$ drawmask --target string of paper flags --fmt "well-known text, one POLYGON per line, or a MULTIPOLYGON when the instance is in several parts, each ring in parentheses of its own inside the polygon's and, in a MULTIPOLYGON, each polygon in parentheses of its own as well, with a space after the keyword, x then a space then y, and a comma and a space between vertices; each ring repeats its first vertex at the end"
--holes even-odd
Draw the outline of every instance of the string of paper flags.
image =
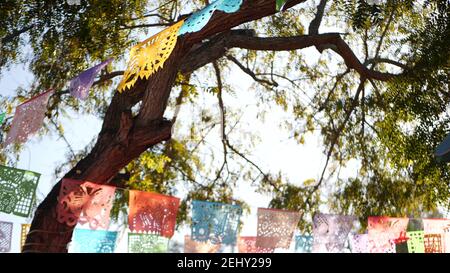
MULTIPOLYGON (((169 27, 131 48, 129 60, 128 64, 118 88, 119 93, 132 88, 138 79, 147 79, 162 67, 171 54, 177 42, 178 36, 202 30, 207 24, 216 10, 228 13, 233 13, 238 11, 242 4, 243 0, 217 0, 189 16, 186 20, 182 20, 169 27)), ((10 131, 5 142, 5 147, 14 142, 23 143, 33 134, 39 130, 43 123, 49 97, 55 92, 52 88, 42 94, 27 100, 16 108, 10 131)), ((69 84, 69 91, 72 96, 82 100, 86 99, 97 75, 104 68, 114 60, 111 58, 83 72, 71 80, 69 84)), ((5 117, 6 113, 0 114, 0 125, 5 117)))
MULTIPOLYGON (((450 219, 418 219, 383 217, 368 217, 368 233, 362 234, 351 233, 357 217, 349 216, 317 213, 313 219, 313 230, 311 235, 294 235, 301 216, 301 212, 276 209, 258 208, 256 236, 239 236, 238 231, 241 223, 242 209, 239 205, 194 200, 192 203, 191 234, 185 236, 185 252, 217 252, 222 245, 237 246, 239 252, 252 253, 271 253, 278 249, 289 249, 294 240, 296 252, 328 252, 337 253, 341 252, 370 253, 439 253, 450 252, 450 219)), ((115 252, 119 232, 109 230, 110 214, 117 187, 70 179, 63 179, 58 199, 57 214, 57 221, 73 228, 78 224, 86 224, 90 229, 75 228, 72 237, 71 252, 106 253, 115 252)), ((180 198, 151 192, 129 190, 128 230, 128 253, 168 252, 170 239, 174 236, 180 198)), ((23 171, 3 167, 0 172, 4 187, 14 188, 13 192, 22 187, 20 181, 32 181, 36 175, 26 176, 23 171), (5 179, 5 169, 10 175, 5 179)), ((13 223, 0 221, 0 252, 8 252, 11 247, 13 223)), ((12 203, 7 199, 2 199, 1 211, 5 212, 5 203, 9 213, 17 213, 11 204, 18 204, 21 200, 12 203)), ((30 226, 24 223, 21 232, 21 247, 23 245, 30 226)), ((35 192, 28 190, 26 200, 35 192)), ((27 216, 22 210, 18 215, 27 216)), ((28 188, 35 188, 34 184, 28 188)))
MULTIPOLYGON (((420 219, 422 226, 409 229, 412 218, 368 217, 368 234, 350 234, 356 217, 324 214, 317 214, 313 220, 313 234, 295 236, 295 247, 298 252, 344 252, 348 241, 352 252, 421 252, 425 253, 450 252, 450 219, 420 219)), ((256 236, 239 237, 238 232, 243 208, 236 205, 194 200, 192 204, 192 214, 191 235, 185 235, 185 252, 217 252, 221 245, 237 245, 239 252, 269 253, 278 248, 290 248, 296 228, 301 216, 300 212, 262 208, 258 208, 256 236)), ((64 179, 58 200, 57 221, 73 228, 78 224, 88 224, 89 229, 74 228, 72 250, 76 252, 93 252, 100 253, 115 252, 117 237, 117 232, 108 230, 116 187, 83 181, 64 179)), ((131 48, 128 64, 118 88, 119 93, 132 88, 138 79, 147 79, 164 66, 176 45, 179 36, 200 31, 206 26, 216 11, 227 13, 237 12, 242 4, 243 0, 216 0, 202 9, 131 48)), ((179 198, 156 193, 130 190, 128 221, 128 252, 167 252, 170 238, 174 235, 177 215, 180 202, 179 198)), ((40 174, 29 171, 4 166, 0 166, 0 211, 6 213, 24 217, 28 217, 31 211, 40 174)), ((55 91, 51 89, 28 100, 16 107, 10 130, 5 141, 5 146, 14 143, 24 143, 42 127, 49 98, 55 91)), ((69 82, 70 95, 85 101, 97 75, 114 59, 109 59, 81 73, 69 82)), ((13 230, 13 223, 0 221, 0 252, 10 252, 13 230)), ((30 226, 23 223, 21 230, 21 246, 23 246, 30 226)), ((288 0, 276 0, 276 9, 281 12, 288 0)), ((0 125, 4 122, 6 113, 1 113, 0 118, 0 125)))

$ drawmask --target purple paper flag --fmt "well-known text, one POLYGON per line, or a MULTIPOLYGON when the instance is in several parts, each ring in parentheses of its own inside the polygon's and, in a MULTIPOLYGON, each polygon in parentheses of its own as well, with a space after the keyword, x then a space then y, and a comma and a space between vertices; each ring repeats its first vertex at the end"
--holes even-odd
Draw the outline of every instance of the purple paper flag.
POLYGON ((88 96, 90 88, 91 88, 98 73, 114 59, 111 58, 83 72, 76 77, 71 80, 69 88, 70 92, 73 96, 82 100, 85 100, 88 96))

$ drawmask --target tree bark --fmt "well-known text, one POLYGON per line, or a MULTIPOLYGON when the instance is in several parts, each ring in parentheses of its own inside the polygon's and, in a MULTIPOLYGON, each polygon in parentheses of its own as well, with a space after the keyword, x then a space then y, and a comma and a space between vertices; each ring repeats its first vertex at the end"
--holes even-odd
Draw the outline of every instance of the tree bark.
MULTIPOLYGON (((192 50, 193 46, 217 34, 228 30, 243 23, 253 21, 276 13, 275 6, 275 0, 244 0, 240 10, 236 13, 228 14, 218 12, 214 14, 207 26, 201 31, 179 37, 176 47, 162 69, 147 80, 139 80, 133 88, 122 93, 116 92, 107 111, 96 143, 91 152, 63 177, 94 182, 101 184, 106 184, 124 167, 132 160, 154 145, 171 138, 172 123, 163 118, 167 103, 175 78, 181 67, 190 67, 183 62, 191 53, 198 54, 196 50, 192 50), (142 99, 142 104, 138 116, 132 116, 131 108, 142 99)), ((53 188, 42 203, 38 206, 22 252, 67 252, 67 245, 71 240, 73 228, 57 222, 56 215, 57 200, 61 184, 60 180, 53 188)), ((288 3, 286 9, 305 1, 306 0, 293 0, 288 3)))

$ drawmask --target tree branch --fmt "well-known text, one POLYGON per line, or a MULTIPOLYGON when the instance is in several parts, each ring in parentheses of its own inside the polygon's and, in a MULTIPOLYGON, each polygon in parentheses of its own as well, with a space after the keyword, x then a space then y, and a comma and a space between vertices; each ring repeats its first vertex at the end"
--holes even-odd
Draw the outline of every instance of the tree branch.
POLYGON ((11 41, 15 38, 26 32, 30 30, 34 27, 34 25, 30 25, 30 26, 25 27, 19 30, 13 31, 11 34, 7 35, 1 39, 1 43, 7 43, 11 41))
POLYGON ((317 34, 320 32, 318 31, 321 24, 324 13, 325 8, 328 0, 321 0, 317 8, 317 12, 315 17, 311 22, 309 26, 309 32, 307 32, 311 35, 317 34))
MULTIPOLYGON (((297 36, 291 37, 279 37, 267 38, 255 37, 251 34, 255 32, 232 31, 216 37, 210 41, 203 44, 191 52, 184 60, 180 67, 182 73, 190 72, 225 55, 228 49, 233 48, 241 48, 255 50, 289 51, 302 49, 313 46, 328 45, 333 45, 332 49, 342 57, 348 68, 356 70, 362 77, 383 81, 386 81, 397 75, 387 73, 379 72, 368 68, 363 64, 360 61, 349 46, 341 37, 338 33, 331 33, 312 35, 297 36)), ((401 64, 396 62, 397 66, 401 64)), ((389 62, 394 63, 395 61, 389 62)))
POLYGON ((247 67, 246 67, 235 58, 231 55, 226 55, 226 58, 236 64, 243 72, 247 74, 255 81, 263 85, 264 86, 273 86, 277 87, 279 85, 275 82, 271 82, 264 79, 262 79, 258 78, 254 72, 250 69, 247 67))

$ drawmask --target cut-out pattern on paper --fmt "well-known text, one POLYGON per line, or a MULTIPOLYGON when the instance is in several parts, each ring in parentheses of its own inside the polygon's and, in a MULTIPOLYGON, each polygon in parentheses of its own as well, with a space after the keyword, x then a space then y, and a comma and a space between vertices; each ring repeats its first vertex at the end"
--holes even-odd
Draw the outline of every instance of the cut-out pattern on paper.
POLYGON ((400 237, 406 232, 409 219, 407 218, 400 218, 386 217, 380 216, 382 217, 368 217, 368 227, 369 243, 368 245, 370 253, 396 253, 396 246, 394 241, 400 237))
POLYGON ((34 172, 3 166, 0 165, 0 211, 6 213, 24 217, 28 217, 31 211, 34 201, 36 188, 39 182, 40 174, 34 172))
POLYGON ((162 68, 165 62, 170 56, 177 42, 178 32, 184 21, 181 21, 138 44, 131 49, 130 54, 130 59, 123 77, 118 88, 119 92, 123 92, 126 88, 130 89, 135 84, 138 79, 147 79, 159 69, 162 68))
POLYGON ((116 188, 112 186, 102 185, 89 182, 69 179, 63 179, 58 200, 57 215, 58 222, 63 223, 69 226, 73 226, 78 223, 82 224, 89 223, 89 227, 92 229, 102 228, 104 229, 108 228, 110 219, 110 213, 113 203, 116 188))
POLYGON ((53 90, 51 89, 43 93, 30 99, 20 105, 16 107, 16 109, 12 123, 5 142, 5 147, 12 143, 23 143, 27 141, 29 137, 37 132, 42 126, 47 108, 48 98, 53 94, 53 90))
POLYGON ((205 241, 209 240, 214 244, 221 244, 234 245, 236 242, 240 218, 242 213, 242 209, 239 205, 234 205, 211 202, 199 201, 195 200, 193 203, 192 222, 191 229, 191 238, 196 241, 205 241))
POLYGON ((212 243, 208 241, 204 242, 195 241, 190 238, 191 237, 187 235, 185 236, 184 249, 184 253, 217 253, 221 247, 221 245, 219 244, 212 244, 212 243))
POLYGON ((9 222, 0 221, 0 253, 5 253, 10 251, 11 249, 11 244, 13 228, 13 223, 9 222))
POLYGON ((440 234, 441 236, 442 243, 443 247, 443 252, 448 253, 450 253, 450 219, 423 219, 424 229, 425 236, 427 234, 440 234))
POLYGON ((179 32, 179 36, 188 33, 197 32, 204 28, 210 20, 216 10, 222 11, 226 13, 233 13, 239 10, 243 0, 217 0, 204 8, 194 13, 188 18, 186 20, 179 32))
POLYGON ((352 228, 354 222, 356 218, 353 216, 348 216, 325 214, 321 214, 319 213, 314 216, 313 223, 313 231, 314 241, 313 248, 312 252, 335 253, 339 253, 343 251, 348 235, 352 228))
POLYGON ((20 248, 22 249, 25 244, 27 236, 30 230, 31 226, 31 224, 21 224, 21 233, 20 248))
POLYGON ((368 253, 368 234, 352 234, 349 236, 350 240, 350 244, 351 252, 354 253, 368 253))
POLYGON ((444 253, 443 248, 442 242, 442 238, 441 234, 425 234, 424 237, 424 243, 425 253, 444 253))
POLYGON ((264 248, 256 246, 256 241, 257 237, 253 236, 243 236, 238 238, 238 252, 241 253, 273 253, 275 249, 271 248, 264 248))
POLYGON ((112 253, 115 251, 117 235, 117 232, 101 230, 93 230, 79 229, 75 229, 73 234, 72 241, 70 248, 72 253, 112 253))
POLYGON ((137 232, 146 232, 170 238, 173 236, 176 222, 176 218, 180 201, 180 199, 176 197, 164 195, 156 193, 131 190, 129 198, 129 230, 137 232))
POLYGON ((257 241, 256 245, 265 248, 282 248, 289 249, 294 233, 301 216, 300 212, 283 210, 273 209, 258 208, 257 241))
POLYGON ((169 239, 158 235, 151 234, 147 234, 129 233, 128 236, 128 253, 167 253, 168 249, 169 239))
POLYGON ((90 88, 91 88, 94 82, 95 78, 100 71, 110 63, 114 60, 111 58, 93 67, 86 70, 70 81, 69 88, 71 95, 79 99, 84 100, 88 97, 90 88))
POLYGON ((424 236, 424 231, 410 231, 406 233, 407 238, 408 236, 407 245, 408 249, 408 253, 425 253, 424 236))
POLYGON ((295 238, 296 242, 295 247, 295 251, 298 253, 311 253, 314 239, 313 236, 307 235, 297 235, 295 238))

